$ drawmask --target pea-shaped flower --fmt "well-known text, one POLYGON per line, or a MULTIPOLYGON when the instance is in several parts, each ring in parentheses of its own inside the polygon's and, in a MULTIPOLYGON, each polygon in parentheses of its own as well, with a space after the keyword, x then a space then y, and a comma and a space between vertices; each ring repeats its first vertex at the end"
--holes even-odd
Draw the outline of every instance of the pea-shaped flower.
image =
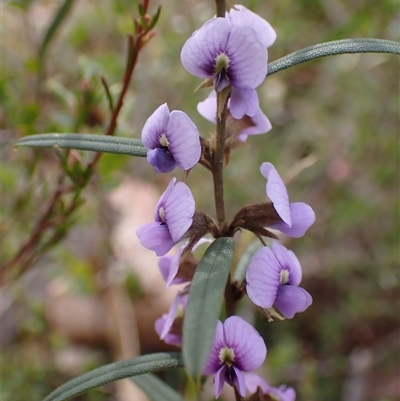
POLYGON ((188 116, 184 112, 176 110, 170 112, 166 103, 158 108, 148 119, 145 124, 142 131, 142 143, 148 150, 147 159, 157 172, 164 173, 170 172, 177 166, 184 170, 189 170, 198 162, 201 156, 201 148, 199 132, 197 128, 188 116))
POLYGON ((266 189, 266 193, 272 202, 275 209, 282 221, 278 223, 268 226, 271 228, 276 229, 291 237, 297 238, 303 236, 308 229, 315 221, 315 214, 311 207, 307 204, 302 202, 289 203, 289 199, 286 187, 282 179, 273 165, 268 162, 266 162, 261 165, 260 170, 261 174, 267 179, 266 189))
POLYGON ((231 85, 232 89, 231 102, 231 112, 234 118, 240 118, 244 115, 236 116, 238 110, 244 111, 245 114, 253 116, 258 105, 258 97, 254 90, 263 82, 267 73, 267 52, 265 47, 259 39, 255 30, 250 25, 240 25, 232 27, 225 18, 214 18, 208 21, 187 40, 182 49, 181 60, 184 67, 188 72, 195 76, 206 79, 212 79, 214 88, 218 92, 231 85))
POLYGON ((179 181, 175 186, 176 178, 172 178, 166 190, 161 197, 156 207, 154 216, 155 222, 145 224, 139 227, 136 233, 142 245, 147 248, 156 252, 157 256, 164 256, 175 244, 184 239, 184 236, 192 224, 195 210, 195 202, 189 187, 185 184, 179 181))
POLYGON ((266 309, 270 308, 274 305, 278 308, 282 315, 289 319, 294 317, 295 313, 302 312, 306 310, 312 303, 312 297, 307 291, 299 287, 302 276, 301 266, 297 258, 294 253, 278 243, 274 241, 272 247, 264 247, 258 250, 253 256, 249 264, 246 274, 246 291, 249 297, 256 305, 266 309))
POLYGON ((243 372, 249 372, 255 370, 264 362, 267 351, 264 341, 257 331, 248 323, 236 316, 231 316, 223 323, 218 321, 215 334, 214 341, 211 352, 202 374, 209 375, 215 374, 215 397, 218 398, 221 394, 224 382, 236 387, 240 395, 244 398, 246 391, 243 372))

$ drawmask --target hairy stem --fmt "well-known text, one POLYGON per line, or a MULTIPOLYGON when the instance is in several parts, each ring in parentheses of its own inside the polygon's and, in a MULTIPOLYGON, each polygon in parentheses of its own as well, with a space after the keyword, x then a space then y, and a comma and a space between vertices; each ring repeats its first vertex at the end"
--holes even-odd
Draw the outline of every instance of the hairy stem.
POLYGON ((216 142, 216 146, 213 161, 213 172, 214 192, 216 211, 216 215, 220 228, 225 221, 224 191, 223 180, 223 170, 224 156, 225 136, 226 114, 226 105, 227 100, 223 98, 222 92, 217 93, 217 111, 216 142), (223 101, 225 104, 221 104, 223 101))

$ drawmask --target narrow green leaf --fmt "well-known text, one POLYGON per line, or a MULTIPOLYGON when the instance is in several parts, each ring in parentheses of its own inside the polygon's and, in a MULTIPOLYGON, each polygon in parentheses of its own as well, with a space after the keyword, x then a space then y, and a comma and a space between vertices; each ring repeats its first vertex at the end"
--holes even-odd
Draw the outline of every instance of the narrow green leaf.
POLYGON ((191 284, 188 302, 183 325, 183 352, 185 365, 190 373, 196 380, 201 374, 212 345, 216 325, 220 312, 220 307, 230 269, 231 262, 235 245, 233 238, 219 238, 210 245, 199 264, 197 268, 191 284))
POLYGON ((48 47, 55 35, 55 34, 70 11, 75 0, 65 0, 60 7, 56 13, 50 25, 46 31, 42 41, 40 45, 38 55, 40 64, 42 63, 45 53, 48 47))
POLYGON ((150 373, 146 374, 132 377, 129 379, 134 382, 152 401, 185 401, 185 399, 178 393, 168 385, 156 376, 150 373))
POLYGON ((400 54, 400 43, 395 41, 370 38, 366 38, 362 39, 349 39, 339 40, 322 43, 305 48, 290 54, 272 62, 268 66, 268 76, 297 64, 323 57, 331 55, 354 53, 381 53, 400 54))
POLYGON ((161 371, 183 367, 182 359, 180 353, 157 353, 155 354, 145 355, 132 359, 120 361, 103 366, 73 379, 65 383, 50 394, 42 401, 63 401, 79 395, 97 387, 119 380, 133 376, 140 375, 151 372, 161 371))
POLYGON ((64 134, 52 133, 47 134, 40 134, 23 137, 17 142, 15 146, 48 147, 54 147, 72 149, 129 155, 143 157, 147 156, 147 151, 140 140, 136 139, 112 136, 88 134, 62 133, 64 134))
POLYGON ((262 247, 263 247, 262 243, 258 240, 250 244, 240 259, 236 268, 235 272, 233 276, 233 281, 235 281, 239 283, 239 284, 243 282, 245 278, 248 265, 255 252, 262 247))

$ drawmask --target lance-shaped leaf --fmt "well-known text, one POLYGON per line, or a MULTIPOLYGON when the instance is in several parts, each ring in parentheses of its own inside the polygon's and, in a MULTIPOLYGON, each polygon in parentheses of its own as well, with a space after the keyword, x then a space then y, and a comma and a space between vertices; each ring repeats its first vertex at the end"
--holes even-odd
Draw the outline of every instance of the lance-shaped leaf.
POLYGON ((106 365, 70 380, 59 387, 43 400, 46 401, 63 401, 71 398, 97 387, 122 379, 151 372, 163 371, 176 368, 183 367, 182 359, 180 353, 157 353, 120 361, 106 365))
POLYGON ((120 154, 143 157, 147 156, 147 150, 142 144, 141 139, 135 139, 122 137, 88 134, 62 133, 51 133, 47 134, 38 134, 24 137, 17 142, 15 146, 47 147, 51 147, 81 150, 120 154))
POLYGON ((379 53, 400 54, 400 43, 395 41, 370 38, 363 38, 359 39, 346 39, 320 43, 300 50, 283 57, 268 64, 268 72, 267 76, 300 63, 327 56, 354 53, 379 53))
POLYGON ((219 238, 212 243, 205 253, 196 270, 191 284, 188 302, 185 314, 183 326, 183 352, 185 365, 191 375, 196 379, 201 375, 212 345, 216 325, 220 312, 220 307, 230 269, 231 262, 235 245, 233 238, 219 238))
POLYGON ((185 401, 185 399, 178 393, 168 385, 156 376, 150 373, 146 374, 132 377, 129 379, 136 384, 152 401, 185 401))

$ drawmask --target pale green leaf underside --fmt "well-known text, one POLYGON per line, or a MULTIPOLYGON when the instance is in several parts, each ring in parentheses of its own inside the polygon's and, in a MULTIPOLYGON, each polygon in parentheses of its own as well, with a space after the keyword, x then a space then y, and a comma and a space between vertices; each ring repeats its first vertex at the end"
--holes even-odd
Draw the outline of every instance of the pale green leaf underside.
POLYGON ((199 264, 197 268, 191 284, 189 298, 185 314, 183 325, 183 352, 185 365, 192 377, 196 378, 200 376, 211 348, 216 325, 220 312, 221 303, 224 293, 225 286, 228 278, 232 257, 234 252, 235 242, 232 238, 219 238, 210 245, 199 264))
POLYGON ((134 382, 152 401, 185 401, 185 399, 178 393, 168 385, 161 380, 156 376, 150 373, 146 374, 132 377, 129 379, 134 382))
POLYGON ((158 353, 156 354, 144 355, 133 359, 120 361, 103 366, 73 379, 59 387, 43 400, 45 401, 61 401, 66 400, 100 386, 122 379, 151 372, 161 371, 183 367, 182 357, 180 353, 158 353))
POLYGON ((50 133, 48 134, 38 134, 24 137, 17 142, 16 146, 48 147, 53 148, 62 148, 100 152, 129 155, 134 156, 145 157, 147 154, 147 150, 139 139, 91 134, 63 133, 50 133))

